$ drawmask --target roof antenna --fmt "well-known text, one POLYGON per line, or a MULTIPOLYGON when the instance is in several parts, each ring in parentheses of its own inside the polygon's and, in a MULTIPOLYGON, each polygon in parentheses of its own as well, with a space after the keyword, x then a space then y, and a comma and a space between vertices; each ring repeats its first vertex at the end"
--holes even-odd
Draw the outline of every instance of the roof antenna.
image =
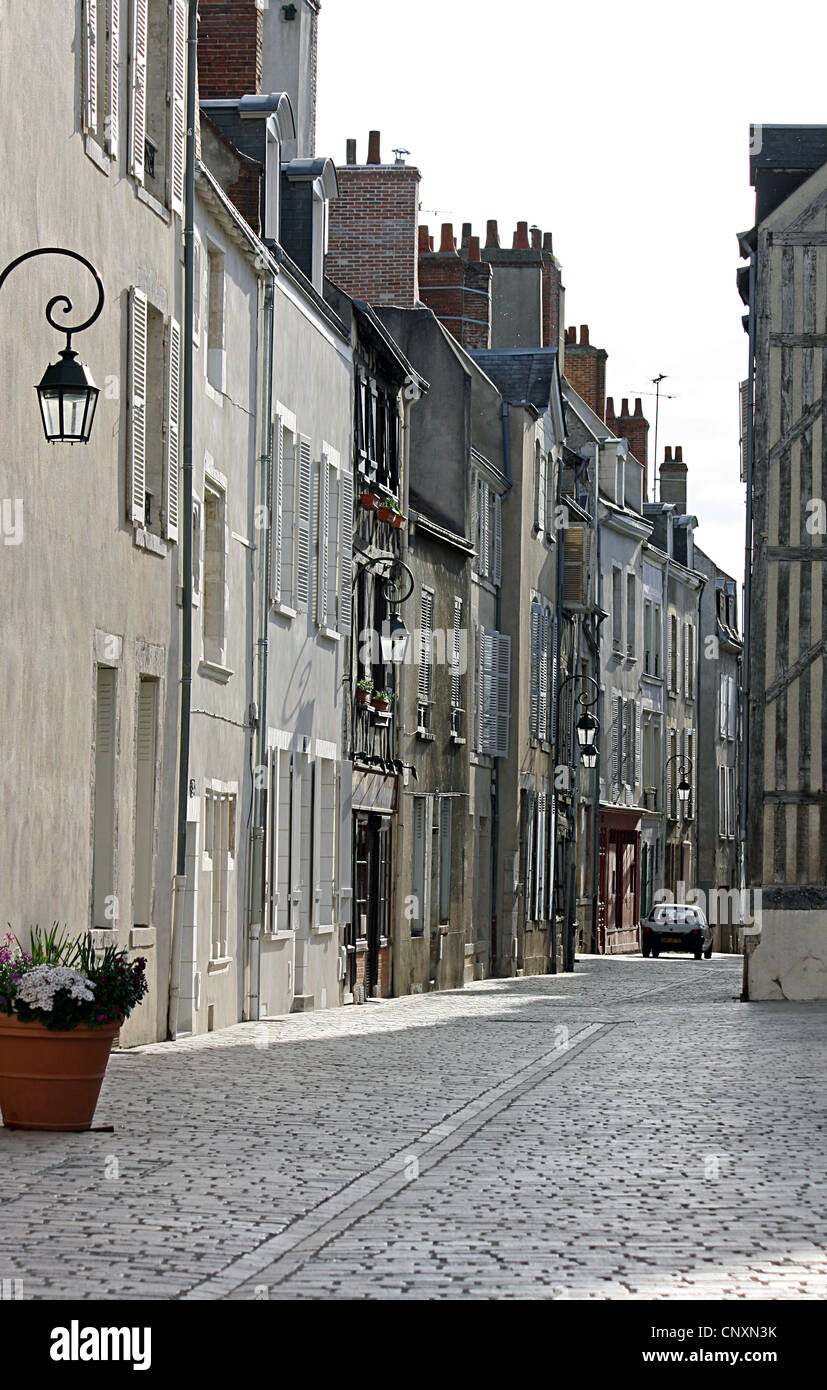
POLYGON ((657 450, 660 388, 660 383, 667 378, 665 374, 661 373, 651 380, 656 388, 656 403, 653 459, 653 500, 660 501, 660 475, 657 450), (654 496, 657 491, 657 497, 654 496))

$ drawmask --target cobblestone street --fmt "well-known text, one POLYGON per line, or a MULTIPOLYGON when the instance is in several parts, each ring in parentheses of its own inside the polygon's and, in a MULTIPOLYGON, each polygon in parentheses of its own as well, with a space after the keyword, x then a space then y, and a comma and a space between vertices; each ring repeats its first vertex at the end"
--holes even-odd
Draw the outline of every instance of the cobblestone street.
POLYGON ((60 1136, 0 1131, 0 1163, 4 1193, 0 1279, 15 1280, 22 1298, 600 1298, 823 1298, 827 1293, 827 1183, 824 1170, 825 1005, 740 1003, 741 959, 716 955, 712 960, 583 957, 574 975, 486 982, 455 991, 238 1026, 198 1039, 113 1055, 95 1121, 115 1131, 60 1136))

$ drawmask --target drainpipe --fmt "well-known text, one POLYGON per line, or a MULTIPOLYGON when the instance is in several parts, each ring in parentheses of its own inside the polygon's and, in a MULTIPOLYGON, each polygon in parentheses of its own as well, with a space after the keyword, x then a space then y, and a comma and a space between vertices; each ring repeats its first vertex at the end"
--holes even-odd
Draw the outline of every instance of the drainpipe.
MULTIPOLYGON (((498 866, 499 844, 499 772, 498 759, 494 759, 491 788, 491 813, 492 829, 490 905, 491 914, 489 940, 489 976, 494 975, 497 956, 496 952, 498 927, 497 894, 499 881, 498 866)), ((503 399, 502 408, 503 462, 507 485, 503 500, 507 497, 512 488, 509 403, 503 399)), ((501 632, 502 610, 502 577, 496 596, 496 631, 501 632)))
MULTIPOLYGON (((661 889, 665 888, 665 858, 668 833, 669 809, 667 802, 667 760, 669 756, 668 729, 667 721, 669 672, 667 666, 669 654, 668 637, 668 597, 671 560, 668 551, 664 570, 663 587, 661 657, 663 668, 662 673, 663 681, 662 754, 661 782, 663 826, 662 855, 660 883, 661 889)), ((671 535, 671 522, 667 516, 667 527, 671 535)))
MULTIPOLYGON (((750 624, 753 536, 754 405, 755 380, 755 345, 756 251, 751 248, 749 279, 749 343, 747 421, 745 560, 743 599, 743 638, 742 679, 740 696, 741 754, 739 801, 740 808, 739 829, 741 912, 742 922, 746 916, 745 905, 747 870, 747 843, 749 728, 750 664, 750 624)), ((743 1000, 749 1000, 748 955, 745 936, 744 945, 743 1000)))
MULTIPOLYGON (((597 643, 596 676, 598 687, 597 716, 600 731, 601 753, 595 772, 592 836, 593 844, 592 871, 592 946, 596 954, 599 943, 598 938, 600 812, 600 774, 606 735, 604 715, 604 702, 601 661, 602 629, 599 623, 596 636, 597 643)), ((608 518, 599 518, 599 452, 602 444, 598 440, 594 450, 593 509, 592 525, 595 533, 597 592, 597 610, 603 612, 603 582, 601 548, 602 529, 608 518)))
POLYGON ((186 885, 187 826, 189 781, 190 720, 192 675, 192 598, 193 411, 194 249, 195 151, 198 0, 189 0, 187 49, 186 148, 184 207, 184 310, 182 330, 184 343, 183 381, 183 499, 181 515, 182 535, 182 639, 176 861, 173 889, 173 924, 168 1011, 168 1032, 172 1040, 176 1038, 181 971, 183 902, 186 885))
MULTIPOLYGON (((255 650, 256 682, 256 708, 253 734, 256 750, 252 795, 252 813, 249 837, 248 920, 248 976, 247 1019, 256 1021, 261 1017, 260 994, 261 935, 262 928, 266 791, 260 780, 267 765, 267 713, 270 560, 269 530, 259 530, 256 558, 257 613, 258 631, 255 650)), ((260 474, 259 495, 264 517, 271 517, 272 445, 272 384, 273 380, 275 275, 271 273, 265 281, 263 308, 260 431, 261 450, 259 456, 260 474)))

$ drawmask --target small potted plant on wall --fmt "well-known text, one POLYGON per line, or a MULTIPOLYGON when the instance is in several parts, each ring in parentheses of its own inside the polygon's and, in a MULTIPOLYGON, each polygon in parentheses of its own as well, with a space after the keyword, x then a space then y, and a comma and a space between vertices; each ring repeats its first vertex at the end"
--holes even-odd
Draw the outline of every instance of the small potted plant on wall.
POLYGON ((372 708, 377 715, 389 715, 393 700, 393 696, 392 692, 382 690, 373 692, 371 703, 372 708))
POLYGON ((380 521, 390 524, 395 529, 404 529, 406 519, 397 501, 388 494, 382 501, 377 510, 377 514, 380 521))
POLYGON ((356 687, 356 696, 357 704, 365 706, 370 704, 374 685, 372 678, 367 677, 358 681, 356 687))
POLYGON ((28 949, 10 932, 0 943, 0 1110, 6 1128, 54 1131, 81 1131, 90 1129, 113 1041, 124 1021, 147 992, 144 958, 129 961, 126 951, 111 947, 96 953, 89 934, 77 941, 54 925, 48 933, 33 927, 28 949))
POLYGON ((360 504, 363 509, 367 511, 377 511, 379 504, 379 494, 371 491, 363 491, 360 495, 360 504))

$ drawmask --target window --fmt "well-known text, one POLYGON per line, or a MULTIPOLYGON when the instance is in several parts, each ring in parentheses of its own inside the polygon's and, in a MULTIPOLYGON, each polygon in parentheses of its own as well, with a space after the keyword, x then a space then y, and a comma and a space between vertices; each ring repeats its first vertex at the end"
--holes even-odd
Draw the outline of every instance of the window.
POLYGON ((727 681, 727 738, 733 740, 737 737, 738 715, 738 690, 735 676, 728 676, 727 681))
POLYGON ((476 573, 498 586, 501 582, 502 548, 502 497, 491 489, 483 477, 477 472, 472 474, 472 538, 476 554, 476 573))
POLYGON ((270 563, 270 595, 272 601, 290 607, 294 596, 295 485, 297 462, 297 439, 294 416, 279 405, 273 423, 273 462, 270 539, 271 544, 270 563))
POLYGON ((661 677, 661 631, 662 615, 661 606, 654 599, 644 599, 644 673, 654 677, 661 677))
POLYGON ((173 541, 178 539, 179 509, 181 336, 179 323, 173 318, 165 325, 162 315, 136 287, 129 295, 128 343, 128 515, 135 525, 173 541))
POLYGON ((613 650, 617 653, 622 653, 623 649, 623 590, 622 571, 617 567, 613 567, 612 576, 612 634, 613 650))
POLYGON ((224 491, 210 479, 205 481, 204 512, 204 573, 203 596, 203 643, 204 659, 212 664, 224 666, 226 650, 227 573, 228 541, 226 521, 226 497, 224 491))
POLYGON ((317 495, 317 554, 316 621, 320 628, 335 628, 338 621, 337 600, 340 584, 340 499, 339 474, 340 460, 338 452, 325 443, 319 464, 317 495))
POLYGON ((225 296, 224 253, 211 245, 207 249, 207 345, 206 366, 207 380, 216 392, 224 393, 226 380, 225 324, 225 296))
POLYGON ((119 88, 120 0, 83 0, 83 79, 82 122, 85 130, 113 159, 117 159, 119 140, 119 88))
POLYGON ((506 757, 508 752, 510 717, 510 637, 481 627, 478 631, 477 656, 477 751, 495 757, 506 757))
POLYGON ((634 573, 627 573, 626 584, 626 633, 627 655, 633 658, 636 654, 637 630, 636 625, 636 578, 634 573))
POLYGON ((205 795, 204 868, 211 876, 209 904, 211 940, 210 957, 212 961, 226 960, 229 955, 228 923, 229 915, 229 876, 235 864, 236 794, 220 789, 208 788, 205 795))
POLYGON ((545 505, 544 528, 548 540, 555 540, 555 500, 554 477, 554 460, 552 454, 548 453, 545 458, 545 505))
POLYGON ((464 712, 463 703, 463 612, 463 600, 455 595, 454 604, 451 654, 451 734, 456 739, 462 738, 463 730, 462 717, 464 712))
POLYGON ((661 734, 661 716, 644 710, 643 717, 643 777, 642 790, 650 809, 658 809, 660 798, 660 781, 662 765, 661 734))
POLYGON ((684 808, 684 814, 687 820, 694 818, 695 810, 695 737, 694 730, 686 728, 684 732, 684 754, 686 761, 683 771, 690 786, 690 794, 684 808))
POLYGON ((300 880, 301 784, 300 768, 294 778, 291 752, 281 747, 271 747, 268 757, 267 803, 265 819, 267 830, 265 853, 265 895, 264 930, 271 934, 297 928, 301 901, 300 880))
POLYGON ((187 0, 132 0, 130 87, 130 172, 160 204, 168 206, 180 216, 183 212, 185 153, 187 18, 187 0))
POLYGON ((139 682, 136 742, 136 799, 135 822, 133 920, 135 925, 151 926, 153 875, 153 858, 155 815, 155 777, 158 681, 141 676, 139 682))
POLYGON ((667 737, 668 742, 667 765, 667 814, 670 819, 677 819, 678 813, 677 784, 680 779, 677 757, 679 750, 679 741, 677 728, 669 727, 667 737))
POLYGON ((538 440, 535 446, 534 510, 534 527, 536 531, 542 531, 545 525, 546 509, 547 465, 546 457, 538 440))
POLYGON ((417 730, 426 733, 431 727, 431 714, 433 693, 434 629, 434 591, 423 587, 421 591, 418 672, 418 707, 417 730))
POLYGON ((313 817, 313 874, 314 880, 313 925, 316 930, 334 927, 334 902, 336 867, 336 834, 337 812, 336 789, 336 766, 334 758, 317 755, 315 763, 313 817))
POLYGON ((98 928, 111 928, 117 925, 117 915, 115 911, 114 860, 116 725, 117 674, 115 668, 99 665, 96 672, 95 738, 94 757, 93 860, 92 925, 98 928))

